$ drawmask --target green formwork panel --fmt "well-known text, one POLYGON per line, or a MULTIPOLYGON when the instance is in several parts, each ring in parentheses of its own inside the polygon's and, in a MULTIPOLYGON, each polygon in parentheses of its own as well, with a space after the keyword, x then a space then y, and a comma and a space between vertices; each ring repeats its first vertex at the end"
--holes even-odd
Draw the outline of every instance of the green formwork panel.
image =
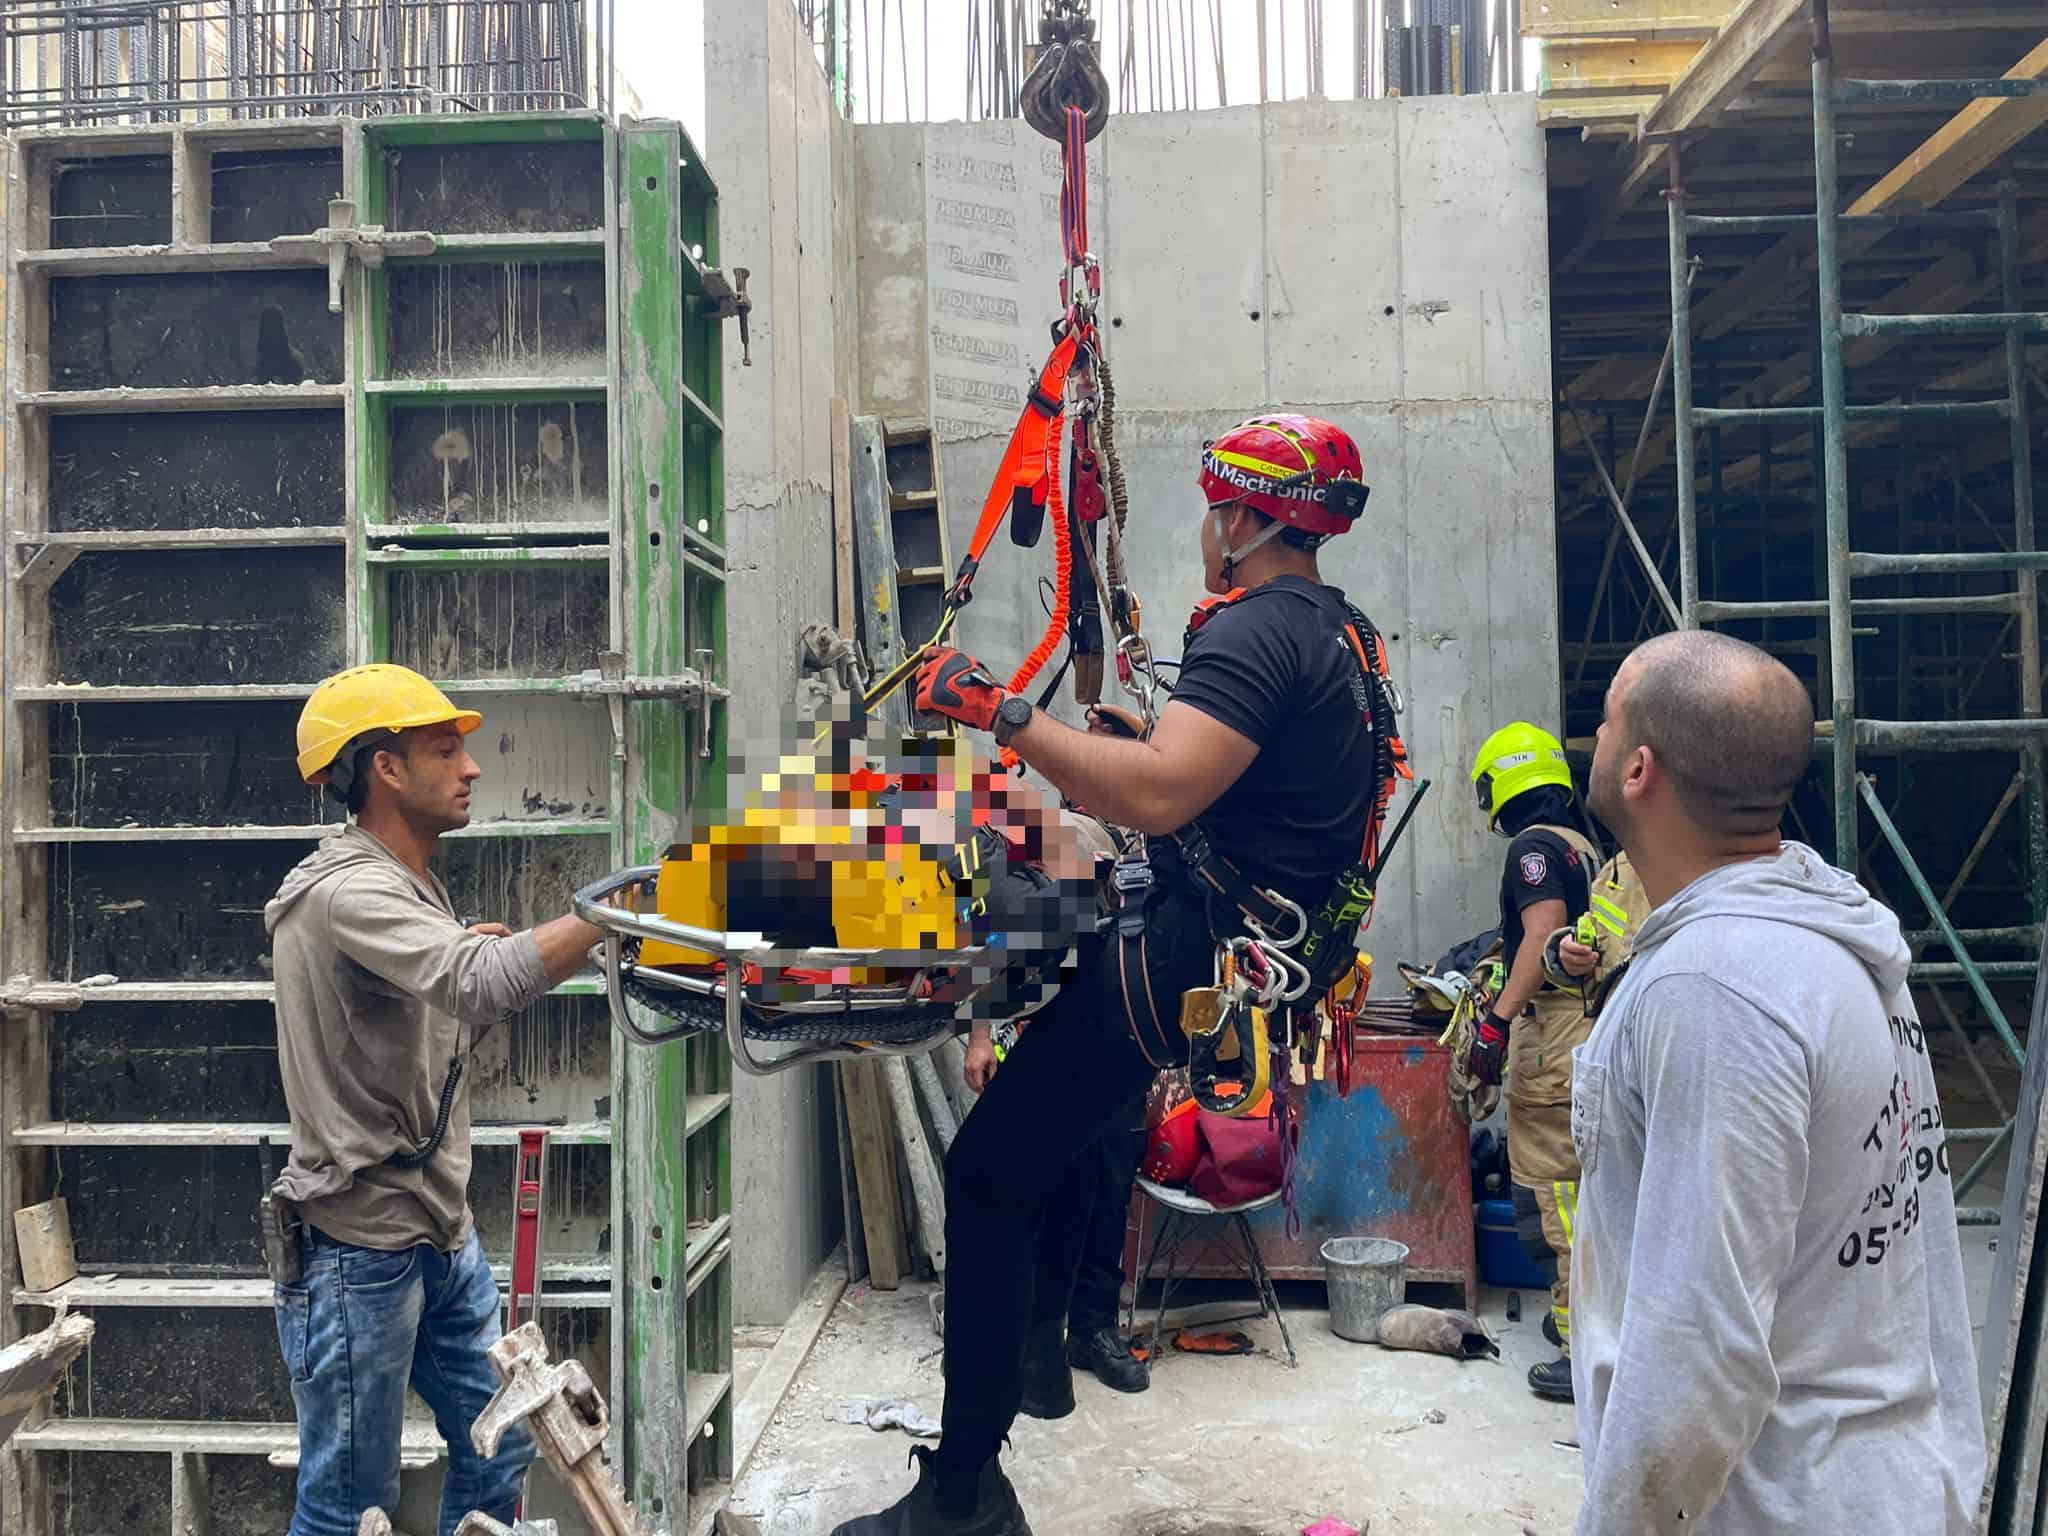
MULTIPOLYGON (((487 678, 492 695, 560 698, 562 675, 597 667, 602 649, 623 653, 628 675, 726 674, 720 322, 701 312, 702 267, 717 262, 717 193, 676 124, 519 115, 476 119, 394 118, 363 125, 355 163, 359 222, 437 235, 438 250, 352 273, 352 579, 358 600, 357 659, 460 657, 452 680, 487 678), (602 412, 605 470, 601 540, 586 513, 480 518, 487 452, 516 460, 489 473, 512 487, 547 469, 531 447, 573 407, 602 412), (393 483, 422 475, 425 443, 472 498, 450 515, 423 517, 393 483), (485 626, 461 611, 472 589, 478 615, 516 614, 543 635, 509 637, 516 656, 483 655, 484 673, 467 670, 485 626), (603 351, 562 359, 546 350, 564 324, 589 328, 598 268, 602 272, 603 351), (516 186, 499 207, 478 167, 500 163, 538 189, 522 204, 516 186), (464 362, 465 325, 503 292, 502 319, 486 318, 479 366, 464 362), (570 622, 601 585, 602 635, 570 622), (541 195, 566 186, 576 209, 559 217, 541 195), (574 172, 589 157, 601 170, 600 199, 574 172), (418 360, 424 325, 446 353, 418 360)), ((732 1473, 731 1065, 717 1040, 647 1050, 611 1036, 612 1457, 628 1496, 651 1522, 679 1532, 698 1527, 732 1473)), ((723 803, 726 767, 725 713, 668 699, 625 704, 607 820, 613 865, 657 860, 697 806, 723 803)), ((586 704, 589 731, 612 734, 606 705, 586 704)))

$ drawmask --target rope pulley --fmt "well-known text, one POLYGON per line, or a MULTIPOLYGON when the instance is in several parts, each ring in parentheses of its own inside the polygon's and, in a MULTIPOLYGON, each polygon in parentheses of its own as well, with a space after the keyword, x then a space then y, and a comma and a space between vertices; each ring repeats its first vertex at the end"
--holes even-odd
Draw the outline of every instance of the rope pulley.
POLYGON ((1059 143, 1067 136, 1067 108, 1080 108, 1086 115, 1085 139, 1092 142, 1102 131, 1108 120, 1110 89, 1095 52, 1095 24, 1089 14, 1090 0, 1043 0, 1038 59, 1018 90, 1021 114, 1036 132, 1059 143))

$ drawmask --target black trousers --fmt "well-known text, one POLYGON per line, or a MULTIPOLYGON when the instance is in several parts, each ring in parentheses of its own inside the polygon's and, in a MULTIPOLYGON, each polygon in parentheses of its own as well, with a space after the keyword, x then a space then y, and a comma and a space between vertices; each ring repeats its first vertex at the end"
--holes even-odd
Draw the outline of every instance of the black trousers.
POLYGON ((1069 1332, 1078 1334, 1116 1327, 1123 1277, 1128 1215, 1137 1174, 1147 1152, 1148 1134, 1145 1119, 1148 1094, 1142 1091, 1118 1111, 1089 1152, 1095 1187, 1067 1316, 1069 1332))
MULTIPOLYGON (((960 1130, 946 1162, 948 1303, 945 1314, 945 1396, 937 1471, 952 1487, 968 1486, 1006 1437, 1018 1410, 1024 1342, 1033 1325, 1066 1317, 1103 1180, 1101 1143, 1146 1089, 1155 1071, 1122 1024, 1097 1007, 1094 989, 1075 977, 1034 1018, 960 1130)), ((1119 1246, 1123 1222, 1120 1208, 1115 1219, 1119 1246)))

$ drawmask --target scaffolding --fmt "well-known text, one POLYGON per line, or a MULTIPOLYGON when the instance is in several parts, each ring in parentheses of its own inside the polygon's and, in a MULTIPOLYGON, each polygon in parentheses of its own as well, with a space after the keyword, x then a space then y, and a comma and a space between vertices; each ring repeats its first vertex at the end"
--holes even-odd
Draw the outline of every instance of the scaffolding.
POLYGON ((609 117, 615 106, 613 50, 615 0, 0 0, 0 51, 6 73, 0 128, 340 115, 368 116, 596 109, 609 117))
MULTIPOLYGON (((1596 451, 1595 464, 1617 518, 1599 588, 1604 593, 1618 538, 1628 537, 1661 604, 1681 626, 1824 619, 1825 635, 1816 647, 1819 747, 1829 763, 1834 862, 1854 872, 1866 864, 1859 805, 1928 912, 1931 926, 1905 935, 1914 950, 1913 980, 1931 988, 1965 987, 2016 1067, 2025 1051, 1990 983, 2033 978, 2035 960, 1980 961, 1971 948, 2039 947, 2048 899, 2048 812, 2044 812, 2042 673, 2038 574, 2048 563, 2035 541, 2026 338, 2048 335, 2048 313, 2026 311, 2022 292, 2016 187, 2003 180, 1994 208, 1862 216, 1841 209, 1836 111, 1843 105, 1907 101, 1962 106, 1974 100, 2048 94, 2048 79, 1875 80, 1836 78, 1827 0, 1814 0, 1811 74, 1815 212, 1733 217, 1689 214, 1681 145, 1670 146, 1667 206, 1672 333, 1642 432, 1646 438, 1669 372, 1675 428, 1677 595, 1671 593, 1596 451), (1691 306, 1695 238, 1812 234, 1817 247, 1819 405, 1720 404, 1710 376, 1708 405, 1696 405, 1691 306), (1900 550, 1876 553, 1855 548, 1849 474, 1852 426, 1961 423, 1988 419, 2009 424, 2013 506, 1995 550, 1910 551, 1901 510, 1900 550), (1742 428, 1763 433, 1762 501, 1769 502, 1773 429, 1817 426, 1820 600, 1769 598, 1770 552, 1763 558, 1764 599, 1726 601, 1702 592, 1698 437, 1715 429, 1742 428), (2017 714, 1990 719, 1967 715, 1971 687, 1957 695, 1952 719, 1876 719, 1859 712, 1857 682, 1858 619, 1963 614, 2002 619, 1992 661, 2017 631, 2017 714), (1858 749, 1899 756, 1996 750, 2017 753, 2018 769, 1947 892, 1936 893, 1869 774, 1859 772, 1858 749), (1996 310, 1945 314, 1866 312, 1845 307, 1842 277, 1845 239, 1876 238, 1907 227, 1937 227, 1984 241, 1997 276, 1996 310), (1943 338, 1975 335, 2003 338, 2003 393, 1969 398, 1908 379, 1892 399, 1850 404, 1845 340, 1943 338), (2014 805, 2021 807, 2027 910, 2025 923, 1961 928, 1949 911, 2014 805), (1944 592, 1857 596, 1857 582, 1941 578, 1944 592), (2010 578, 2012 585, 1991 591, 1960 591, 1982 576, 2010 578), (1946 962, 1924 958, 1936 945, 1950 952, 1946 962)), ((2002 1124, 1946 1128, 1950 1140, 1988 1143, 1955 1185, 1959 1202, 2004 1151, 2015 1123, 1993 1090, 2002 1124)), ((1986 1089, 1991 1083, 1971 1038, 1945 997, 1937 1007, 1986 1089)), ((1709 470, 1718 524, 1723 465, 1716 431, 1709 470)), ((1997 1224, 1996 1206, 1961 1208, 1964 1223, 1997 1224)), ((1906 692, 1903 638, 1899 694, 1906 692)))

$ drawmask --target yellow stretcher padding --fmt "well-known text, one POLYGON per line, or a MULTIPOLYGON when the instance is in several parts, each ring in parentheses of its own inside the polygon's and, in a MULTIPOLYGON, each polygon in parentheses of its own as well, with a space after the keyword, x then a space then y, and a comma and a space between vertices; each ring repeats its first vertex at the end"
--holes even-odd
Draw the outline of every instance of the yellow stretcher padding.
MULTIPOLYGON (((936 851, 910 843, 871 848, 855 844, 855 829, 843 819, 821 819, 782 807, 749 807, 739 825, 706 827, 689 847, 674 850, 662 861, 656 882, 656 911, 674 921, 722 932, 727 928, 727 870, 735 859, 775 858, 777 849, 810 850, 830 866, 832 916, 836 940, 840 947, 915 950, 950 950, 962 943, 958 897, 936 851)), ((648 939, 641 948, 640 963, 650 966, 706 966, 717 957, 677 945, 648 939)))

